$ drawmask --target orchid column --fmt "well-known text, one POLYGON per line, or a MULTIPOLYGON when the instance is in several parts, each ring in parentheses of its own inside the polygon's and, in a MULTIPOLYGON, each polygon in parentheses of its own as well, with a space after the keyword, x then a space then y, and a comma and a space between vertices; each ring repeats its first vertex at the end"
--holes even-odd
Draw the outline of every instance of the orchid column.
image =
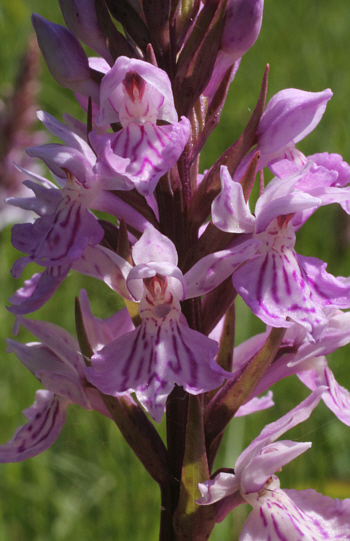
POLYGON ((33 25, 48 68, 59 84, 73 91, 86 116, 84 124, 65 113, 64 124, 41 110, 37 115, 49 132, 63 142, 28 148, 29 156, 41 159, 52 173, 53 182, 24 169, 25 185, 34 195, 25 199, 11 198, 8 203, 37 213, 35 223, 17 224, 12 231, 12 245, 26 254, 15 263, 11 274, 18 279, 27 264, 34 262, 44 269, 31 277, 10 299, 17 323, 31 332, 39 342, 23 344, 8 339, 9 347, 45 387, 38 392, 33 406, 24 411, 28 420, 0 450, 0 462, 27 460, 48 448, 58 438, 69 405, 74 403, 112 419, 153 479, 159 484, 161 495, 160 540, 207 540, 215 524, 237 505, 248 503, 254 508, 239 540, 350 539, 349 500, 332 502, 313 492, 282 491, 275 473, 312 445, 308 442, 276 441, 286 430, 307 419, 321 398, 345 425, 350 425, 350 394, 336 382, 324 356, 349 341, 347 309, 350 305, 350 279, 330 275, 322 261, 295 253, 295 233, 320 206, 338 202, 350 214, 350 168, 339 155, 316 154, 307 158, 294 146, 318 125, 333 93, 329 89, 315 93, 294 89, 280 90, 265 107, 268 67, 264 73, 259 98, 245 131, 203 175, 199 170, 200 150, 219 121, 226 95, 246 51, 255 43, 262 23, 263 0, 214 0, 186 2, 110 0, 59 0, 68 29, 33 14, 33 25), (258 397, 282 378, 295 374, 313 392, 278 421, 266 426, 237 460, 235 470, 211 474, 224 430, 235 418, 273 406, 272 393, 258 397), (99 279, 125 300, 125 308, 104 321, 93 316, 86 291, 81 291, 75 306, 77 339, 53 324, 23 317, 41 307, 53 295, 71 270, 99 279), (237 294, 269 328, 233 350, 235 327, 235 301, 237 294), (253 215, 248 202, 258 171, 261 191, 253 215), (166 416, 167 434, 165 443, 154 427, 166 416), (264 188, 263 169, 268 166, 276 177, 264 188), (98 54, 88 59, 80 41, 98 54), (111 219, 98 219, 100 210, 111 219), (113 20, 124 28, 121 34, 113 20))

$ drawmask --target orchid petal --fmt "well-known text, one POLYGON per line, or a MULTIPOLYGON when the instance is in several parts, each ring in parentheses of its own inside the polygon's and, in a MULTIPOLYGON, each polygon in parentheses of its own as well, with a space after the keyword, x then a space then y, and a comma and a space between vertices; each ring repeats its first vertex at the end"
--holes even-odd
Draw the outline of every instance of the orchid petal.
MULTIPOLYGON (((76 372, 78 372, 82 364, 82 360, 79 348, 78 343, 67 331, 60 327, 49 322, 28 319, 18 316, 17 321, 19 323, 43 343, 47 347, 61 360, 63 364, 60 369, 62 372, 64 365, 65 365, 76 372)), ((49 361, 47 361, 46 366, 42 366, 41 369, 49 369, 49 361)))
MULTIPOLYGON (((312 162, 308 161, 303 167, 298 169, 293 175, 281 181, 281 179, 277 177, 273 178, 257 201, 255 209, 257 219, 258 221, 261 213, 266 214, 270 206, 271 205, 275 206, 278 201, 292 195, 296 195, 299 193, 295 189, 296 185, 308 175, 310 170, 312 167, 312 162)), ((294 212, 298 211, 298 205, 296 208, 292 207, 289 209, 285 208, 283 212, 271 214, 270 222, 273 218, 294 212)), ((265 228, 263 226, 259 226, 259 232, 265 228)), ((317 176, 317 182, 319 179, 317 176)))
POLYGON ((126 299, 134 300, 127 288, 126 283, 126 279, 132 267, 128 262, 110 250, 101 246, 92 246, 88 245, 85 249, 81 257, 73 263, 73 269, 80 273, 102 280, 112 289, 126 299))
POLYGON ((87 208, 89 200, 93 196, 92 191, 84 189, 73 177, 68 177, 66 185, 62 193, 62 197, 55 210, 51 215, 39 217, 33 224, 20 224, 14 227, 12 233, 13 242, 16 247, 29 254, 31 259, 39 264, 49 267, 54 266, 61 266, 78 259, 89 242, 96 244, 100 242, 104 234, 103 230, 97 220, 87 208))
MULTIPOLYGON (((320 386, 303 401, 297 406, 275 422, 269 424, 262 430, 260 434, 241 454, 237 459, 235 469, 236 475, 240 478, 246 468, 251 464, 253 459, 257 456, 264 447, 272 443, 288 430, 306 420, 319 402, 323 393, 328 389, 324 386, 320 386)), ((245 483, 245 493, 254 492, 257 488, 254 478, 252 468, 251 473, 250 482, 248 476, 246 476, 245 483)), ((264 485, 267 479, 261 481, 259 490, 264 485)), ((270 473, 275 473, 271 471, 270 473)))
POLYGON ((89 136, 90 141, 98 157, 98 158, 95 168, 96 173, 101 177, 101 186, 107 190, 120 190, 127 191, 133 189, 134 185, 127 173, 127 169, 131 162, 131 158, 127 156, 124 157, 115 153, 114 149, 112 146, 117 134, 113 135, 107 134, 104 135, 91 132, 89 136))
POLYGON ((214 253, 204 257, 193 266, 185 275, 185 279, 187 286, 186 298, 193 298, 204 294, 212 290, 225 280, 229 276, 236 271, 240 265, 251 259, 255 254, 260 246, 260 242, 256 240, 248 240, 232 248, 214 253))
POLYGON ((338 384, 332 372, 328 367, 326 361, 324 367, 321 362, 315 369, 306 371, 301 371, 297 374, 299 378, 309 389, 314 390, 321 385, 327 385, 328 389, 322 397, 326 405, 338 418, 341 421, 348 426, 350 426, 350 394, 348 390, 338 384))
POLYGON ((328 264, 316 258, 297 255, 300 267, 302 267, 308 279, 309 284, 312 285, 314 301, 325 307, 332 306, 338 308, 350 308, 350 281, 341 277, 336 277, 326 272, 327 265, 328 264))
POLYGON ((275 405, 275 404, 272 398, 273 394, 272 391, 269 391, 266 396, 260 397, 255 397, 250 400, 239 408, 236 413, 234 417, 239 417, 249 415, 253 413, 267 409, 275 405))
POLYGON ((178 116, 175 108, 170 80, 166 73, 162 70, 144 61, 121 56, 116 61, 114 65, 101 82, 101 98, 100 96, 101 108, 97 120, 97 125, 104 125, 119 121, 119 115, 120 99, 122 92, 122 83, 126 76, 127 72, 136 72, 151 88, 151 93, 154 89, 157 100, 156 104, 159 119, 173 123, 178 121, 178 116))
POLYGON ((25 281, 24 286, 21 288, 13 295, 9 299, 14 306, 9 307, 8 310, 12 313, 18 315, 26 314, 37 310, 44 305, 46 301, 50 298, 68 274, 71 267, 71 264, 66 265, 46 268, 44 272, 34 274, 30 279, 25 281))
POLYGON ((327 328, 320 339, 316 342, 311 342, 308 340, 304 340, 298 347, 298 349, 293 359, 289 362, 289 366, 293 366, 300 363, 304 363, 309 359, 329 354, 350 342, 350 335, 349 331, 350 325, 350 312, 341 312, 340 310, 336 310, 334 314, 329 317, 327 328))
POLYGON ((16 430, 12 439, 6 444, 0 446, 0 461, 1 463, 22 461, 35 456, 49 448, 55 442, 59 435, 65 421, 67 407, 71 402, 65 398, 55 395, 49 391, 40 390, 36 392, 36 398, 34 404, 23 412, 29 421, 29 422, 16 430))
POLYGON ((350 165, 344 161, 341 155, 333 153, 330 154, 326 152, 322 153, 319 153, 309 156, 308 159, 313 161, 316 165, 324 167, 330 171, 334 171, 338 173, 336 181, 336 185, 342 187, 346 185, 350 182, 350 165))
MULTIPOLYGON (((321 333, 328 321, 322 309, 322 305, 316 302, 316 294, 308 280, 308 274, 300 263, 294 251, 285 246, 283 250, 269 250, 264 254, 259 255, 249 261, 233 274, 233 284, 235 288, 255 314, 264 322, 275 327, 290 327, 293 321, 300 323, 312 334, 321 333)), ((289 236, 288 243, 294 240, 289 236)))
POLYGON ((114 189, 130 189, 134 186, 144 197, 152 194, 160 177, 172 168, 179 158, 188 139, 190 131, 190 124, 187 118, 183 117, 181 121, 170 125, 158 126, 148 121, 140 125, 133 122, 118 132, 112 135, 108 134, 104 135, 90 134, 90 140, 98 155, 98 159, 96 168, 97 172, 115 180, 114 189))
POLYGON ((64 369, 64 364, 60 358, 52 351, 41 343, 35 342, 27 343, 25 344, 19 343, 11 339, 5 339, 8 346, 6 350, 7 353, 14 353, 25 367, 31 371, 33 375, 39 370, 50 367, 53 371, 59 371, 64 369))
MULTIPOLYGON (((264 446, 259 453, 252 457, 251 461, 242 471, 240 477, 240 485, 241 489, 246 494, 252 493, 260 491, 267 481, 274 473, 310 448, 312 444, 309 442, 295 442, 287 440, 270 443, 264 446)), ((236 464, 236 469, 239 467, 236 464)))
POLYGON ((350 538, 350 499, 344 500, 335 500, 319 494, 313 490, 298 491, 294 490, 280 490, 275 480, 263 497, 256 496, 250 502, 254 508, 247 520, 240 535, 239 541, 280 541, 284 539, 290 541, 298 541, 302 538, 317 541, 327 540, 332 541, 339 540, 344 541, 350 538))
POLYGON ((243 189, 241 184, 232 180, 227 168, 222 165, 220 170, 221 186, 221 192, 214 200, 212 204, 212 219, 214 224, 223 231, 234 233, 250 233, 254 231, 254 226, 255 218, 250 212, 249 207, 244 198, 243 189))
POLYGON ((6 200, 7 203, 21 208, 35 212, 37 215, 42 216, 53 213, 58 204, 61 199, 61 191, 52 184, 51 187, 45 186, 29 180, 25 180, 22 184, 35 193, 35 197, 29 197, 17 198, 11 197, 6 200))
POLYGON ((92 407, 88 401, 86 393, 81 383, 78 379, 75 374, 64 372, 63 373, 57 372, 53 373, 47 370, 39 370, 36 374, 37 379, 41 382, 44 387, 58 396, 65 397, 71 402, 76 404, 88 410, 92 410, 92 407))
POLYGON ((221 500, 231 494, 233 494, 239 490, 239 480, 235 475, 230 473, 220 472, 214 479, 198 484, 198 487, 201 493, 201 498, 197 502, 198 504, 203 505, 208 505, 216 502, 221 500))
POLYGON ((171 263, 163 262, 148 262, 150 263, 137 265, 131 269, 127 279, 127 286, 130 292, 137 301, 141 300, 144 290, 143 281, 144 279, 153 277, 159 274, 168 277, 168 284, 180 300, 184 300, 186 297, 186 283, 183 275, 180 269, 171 263))
POLYGON ((143 232, 146 228, 151 226, 150 222, 146 218, 130 205, 125 202, 117 196, 107 190, 103 190, 96 194, 90 205, 91 209, 97 210, 111 214, 112 216, 116 216, 119 220, 123 219, 125 222, 138 231, 143 232))
POLYGON ((160 421, 164 411, 166 400, 175 384, 183 386, 185 390, 191 394, 199 394, 219 386, 228 374, 213 361, 217 350, 217 343, 188 327, 180 321, 181 312, 179 303, 174 297, 170 304, 152 305, 145 296, 140 304, 141 325, 134 331, 126 334, 105 347, 92 357, 92 369, 86 369, 87 379, 104 393, 116 396, 135 391, 140 402, 156 421, 160 421))
MULTIPOLYGON (((203 497, 197 503, 205 505, 217 502, 217 521, 223 520, 229 511, 236 506, 247 501, 255 508, 259 506, 260 510, 265 510, 265 495, 270 492, 271 483, 275 483, 276 487, 279 488, 279 482, 273 473, 310 447, 310 443, 303 443, 287 441, 273 442, 289 429, 306 420, 319 402, 322 395, 327 388, 321 386, 300 404, 278 420, 266 426, 255 440, 241 453, 236 462, 234 473, 219 473, 214 479, 198 484, 203 497), (238 491, 244 499, 239 499, 238 491)), ((254 541, 262 538, 258 537, 250 538, 254 541)))
POLYGON ((136 265, 143 263, 156 262, 168 262, 177 265, 178 261, 178 255, 174 244, 170 239, 153 228, 147 228, 144 232, 141 238, 137 241, 133 247, 132 253, 133 259, 136 265))
POLYGON ((94 316, 91 311, 87 294, 85 290, 81 290, 80 295, 80 303, 85 330, 88 337, 91 348, 95 351, 97 351, 120 336, 135 329, 126 307, 107 318, 103 320, 94 316))
POLYGON ((92 163, 96 162, 95 161, 95 156, 93 152, 87 143, 80 137, 69 128, 54 118, 53 116, 46 112, 42 111, 38 111, 37 116, 38 118, 50 132, 53 136, 54 135, 64 142, 64 144, 79 151, 92 163))
POLYGON ((314 211, 321 206, 322 201, 319 197, 298 191, 293 192, 295 193, 289 193, 284 196, 272 201, 261 210, 256 220, 256 233, 258 234, 265 230, 274 219, 280 216, 286 216, 290 214, 299 212, 310 209, 314 211))
POLYGON ((258 147, 262 153, 271 153, 283 147, 288 143, 292 141, 297 142, 301 140, 313 130, 320 121, 325 111, 328 100, 332 97, 332 93, 330 89, 315 93, 291 88, 280 91, 269 101, 261 118, 257 132, 259 140, 258 147))
POLYGON ((72 175, 78 179, 80 183, 87 189, 96 185, 96 175, 92 172, 92 167, 96 160, 96 157, 92 162, 78 149, 64 145, 55 143, 43 145, 34 147, 30 147, 26 149, 29 156, 40 158, 56 176, 66 180, 67 175, 66 171, 69 171, 72 175))

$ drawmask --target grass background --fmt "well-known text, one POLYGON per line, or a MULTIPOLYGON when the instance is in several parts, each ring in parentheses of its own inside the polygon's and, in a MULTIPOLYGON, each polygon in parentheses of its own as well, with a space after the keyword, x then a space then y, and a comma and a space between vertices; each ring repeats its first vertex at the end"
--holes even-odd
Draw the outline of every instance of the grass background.
MULTIPOLYGON (((77 538, 92 541, 96 539, 115 540, 152 541, 158 539, 159 491, 128 448, 113 425, 97 414, 71 405, 61 436, 51 449, 39 456, 19 464, 0 465, 0 541, 70 541, 77 538)), ((346 161, 350 162, 349 125, 350 66, 349 61, 350 39, 348 2, 344 0, 306 0, 302 2, 266 0, 262 30, 258 42, 245 56, 229 94, 220 125, 209 139, 200 165, 204 169, 209 166, 242 131, 255 105, 266 63, 270 63, 269 98, 284 88, 293 87, 316 92, 331 87, 334 95, 320 124, 298 147, 306 154, 325 151, 341 153, 346 161)), ((313 442, 312 448, 283 469, 280 478, 282 487, 314 488, 333 497, 350 497, 350 429, 338 421, 321 403, 308 420, 286 435, 292 439, 313 442)), ((24 420, 21 411, 33 403, 34 394, 39 385, 14 356, 5 353, 5 338, 11 336, 14 319, 4 308, 8 297, 21 285, 10 277, 9 270, 19 255, 10 245, 10 227, 0 233, 0 349, 0 412, 1 442, 5 443, 24 420)), ((10 85, 16 73, 18 59, 25 49, 27 37, 31 31, 30 14, 36 12, 55 22, 63 23, 57 3, 43 0, 1 0, 0 5, 0 29, 2 38, 0 48, 0 92, 10 85)), ((328 270, 336 275, 350 275, 348 238, 349 222, 337 207, 321 208, 298 233, 297 250, 304 255, 313 255, 329 262, 328 270)), ((233 467, 239 453, 260 431, 263 425, 276 419, 300 402, 308 393, 294 376, 274 386, 275 408, 235 421, 225 437, 217 466, 233 467)), ((73 333, 73 300, 81 286, 88 289, 94 314, 105 318, 117 309, 119 301, 113 292, 95 281, 82 278, 72 273, 51 300, 33 316, 55 322, 73 333)), ((77 116, 81 113, 70 91, 62 89, 54 82, 43 63, 40 107, 60 119, 64 111, 77 116)), ((232 541, 238 538, 238 531, 247 510, 239 508, 214 530, 212 541, 232 541)), ((239 301, 237 324, 237 344, 263 327, 239 301)), ((350 389, 349 348, 343 348, 329 357, 330 365, 339 381, 350 389)), ((18 339, 25 342, 32 339, 22 331, 18 339)), ((24 278, 31 275, 33 268, 27 271, 24 278)))

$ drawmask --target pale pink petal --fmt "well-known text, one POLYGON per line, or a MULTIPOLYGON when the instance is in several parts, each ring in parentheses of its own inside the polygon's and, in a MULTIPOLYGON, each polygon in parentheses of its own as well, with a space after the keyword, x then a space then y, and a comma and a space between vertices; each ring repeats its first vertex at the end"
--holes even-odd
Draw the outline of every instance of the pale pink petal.
POLYGON ((18 323, 20 324, 36 337, 61 359, 68 367, 73 368, 77 371, 82 364, 82 360, 77 341, 72 336, 68 331, 50 322, 24 318, 20 316, 17 319, 18 323))
POLYGON ((60 372, 59 371, 53 372, 46 370, 39 370, 34 374, 37 378, 47 390, 51 391, 57 396, 66 398, 70 402, 78 405, 88 410, 92 410, 92 407, 87 398, 86 392, 82 384, 77 375, 72 372, 70 374, 68 371, 60 372))
POLYGON ((221 192, 214 200, 212 204, 212 219, 214 224, 223 231, 234 233, 250 233, 254 231, 255 218, 250 212, 248 203, 245 201, 242 187, 239 182, 233 181, 226 167, 221 165, 220 175, 221 181, 221 192))
POLYGON ((169 238, 153 228, 149 227, 144 232, 141 238, 137 241, 133 247, 132 252, 133 259, 136 265, 143 263, 156 262, 167 262, 177 266, 178 261, 178 255, 174 244, 169 238))
MULTIPOLYGON (((301 403, 275 422, 269 424, 263 429, 258 437, 241 453, 236 462, 235 472, 239 479, 245 470, 259 454, 264 447, 272 443, 288 430, 293 427, 309 418, 312 412, 319 402, 323 393, 324 393, 327 387, 320 386, 303 401, 301 403)), ((258 488, 254 475, 254 469, 248 469, 245 478, 245 493, 253 492, 261 489, 267 480, 261 479, 258 488)))
POLYGON ((292 88, 280 91, 270 100, 260 121, 257 133, 259 138, 258 148, 264 153, 270 153, 279 149, 292 141, 297 142, 301 140, 313 130, 321 120, 327 105, 328 100, 333 96, 330 88, 321 92, 308 92, 292 88))
POLYGON ((338 384, 332 372, 328 367, 326 361, 323 363, 320 358, 321 362, 316 364, 316 368, 312 370, 301 371, 297 374, 299 378, 309 389, 313 390, 317 389, 320 385, 324 385, 328 386, 327 391, 323 394, 322 398, 327 406, 338 418, 341 421, 348 426, 350 426, 350 394, 348 390, 338 384))
POLYGON ((88 275, 103 281, 112 289, 125 298, 129 300, 134 300, 127 288, 126 283, 126 279, 132 267, 128 262, 109 249, 101 246, 92 246, 88 245, 79 259, 74 262, 73 269, 82 274, 88 275))
POLYGON ((234 417, 239 417, 249 415, 253 413, 267 409, 275 405, 275 404, 272 398, 273 394, 272 391, 269 391, 266 396, 253 398, 239 408, 236 413, 234 417))
POLYGON ((187 286, 186 298, 193 298, 204 294, 212 290, 225 280, 229 276, 239 268, 239 266, 248 261, 255 255, 260 245, 259 240, 248 240, 229 249, 217 252, 204 257, 193 266, 185 275, 185 279, 187 286))
POLYGON ((150 94, 153 90, 156 97, 156 106, 158 110, 158 119, 173 123, 178 121, 178 116, 175 108, 170 80, 166 72, 144 61, 121 56, 116 61, 113 67, 108 72, 103 79, 101 83, 101 94, 100 98, 101 108, 97 120, 98 125, 108 124, 119 121, 119 110, 123 101, 123 82, 128 72, 136 72, 150 87, 150 94))
POLYGON ((90 345, 94 351, 97 351, 120 336, 135 329, 130 316, 126 308, 120 310, 108 318, 104 319, 97 318, 92 314, 87 294, 85 290, 80 290, 80 302, 85 330, 89 340, 90 345))
POLYGON ((92 369, 86 370, 88 380, 104 393, 116 395, 135 391, 140 402, 156 421, 160 421, 164 411, 166 400, 175 384, 182 386, 191 394, 198 394, 218 387, 230 375, 215 364, 214 357, 217 352, 217 343, 189 328, 181 319, 180 303, 173 298, 170 304, 165 303, 153 305, 144 297, 140 304, 141 325, 134 331, 126 334, 105 347, 92 357, 92 369))
POLYGON ((198 487, 201 493, 201 498, 196 503, 203 505, 208 505, 216 502, 226 497, 231 494, 233 494, 239 490, 239 481, 235 475, 231 473, 220 472, 214 479, 198 484, 198 487))
POLYGON ((82 154, 89 160, 91 164, 95 164, 95 156, 92 150, 85 140, 75 133, 68 127, 57 120, 51 115, 43 111, 38 111, 37 114, 38 118, 45 126, 50 132, 64 142, 64 144, 77 150, 82 154))
POLYGON ((256 493, 262 490, 269 478, 277 471, 310 448, 312 444, 309 442, 296 442, 286 440, 282 441, 268 443, 261 448, 257 447, 258 452, 252 453, 250 461, 243 468, 241 463, 237 460, 235 471, 240 480, 240 487, 244 494, 256 493))
POLYGON ((263 496, 255 495, 255 501, 249 501, 255 507, 247 519, 238 541, 299 541, 303 539, 313 541, 344 541, 350 538, 350 499, 344 500, 335 500, 317 493, 313 490, 298 491, 294 490, 282 490, 273 483, 263 496))
POLYGON ((150 262, 146 264, 139 264, 132 268, 127 279, 127 286, 130 292, 137 301, 141 300, 144 289, 143 281, 144 279, 153 277, 159 274, 167 278, 168 284, 177 297, 181 300, 187 299, 186 292, 186 283, 183 275, 180 269, 171 263, 163 262, 150 262))
POLYGON ((300 263, 293 249, 287 246, 294 244, 294 233, 290 228, 290 237, 283 239, 283 249, 267 249, 264 254, 259 255, 249 261, 233 274, 233 285, 254 313, 265 323, 274 327, 289 327, 294 321, 304 326, 308 332, 314 335, 321 333, 328 321, 321 304, 318 300, 313 288, 314 283, 309 281, 309 275, 300 263))
POLYGON ((304 363, 309 359, 329 354, 350 342, 350 335, 349 331, 350 325, 350 312, 342 312, 339 310, 335 310, 333 314, 327 314, 329 319, 327 327, 321 338, 316 342, 311 342, 304 337, 300 337, 301 343, 298 344, 298 349, 292 360, 289 361, 289 366, 292 366, 301 362, 304 363))

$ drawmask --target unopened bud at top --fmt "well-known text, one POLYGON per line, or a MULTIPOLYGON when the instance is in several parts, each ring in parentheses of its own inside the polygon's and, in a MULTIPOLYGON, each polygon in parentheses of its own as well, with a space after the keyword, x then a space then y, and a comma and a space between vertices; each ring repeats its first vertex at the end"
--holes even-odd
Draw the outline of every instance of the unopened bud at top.
POLYGON ((254 44, 260 32, 263 12, 264 0, 229 0, 227 10, 227 15, 223 34, 221 47, 224 52, 232 55, 232 63, 245 54, 254 44))
POLYGON ((71 31, 60 25, 52 23, 37 14, 32 14, 32 23, 37 36, 38 43, 49 70, 56 81, 62 86, 68 88, 85 96, 91 96, 94 102, 98 102, 99 96, 99 85, 91 79, 91 74, 87 57, 82 47, 77 38, 73 35, 71 31))
POLYGON ((104 58, 111 64, 114 62, 106 44, 106 42, 96 11, 95 0, 59 0, 60 7, 65 21, 69 29, 85 44, 104 58))
POLYGON ((220 47, 212 75, 209 83, 204 93, 207 96, 212 97, 222 80, 227 70, 237 62, 232 74, 231 79, 232 80, 238 68, 239 63, 237 61, 253 46, 259 35, 261 27, 263 14, 264 0, 228 0, 226 19, 220 47))

